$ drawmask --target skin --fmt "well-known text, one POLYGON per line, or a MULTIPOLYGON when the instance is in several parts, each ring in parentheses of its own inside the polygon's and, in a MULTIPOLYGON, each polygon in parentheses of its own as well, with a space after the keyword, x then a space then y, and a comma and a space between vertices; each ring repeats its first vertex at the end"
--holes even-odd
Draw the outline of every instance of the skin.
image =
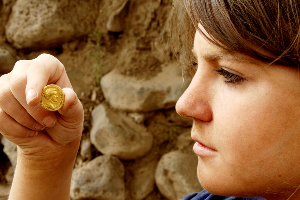
POLYGON ((227 196, 258 196, 273 200, 292 199, 299 199, 300 195, 297 189, 300 184, 300 156, 299 152, 300 144, 300 111, 298 107, 300 100, 300 79, 299 70, 294 68, 276 65, 269 65, 241 54, 226 52, 210 43, 197 31, 195 37, 193 50, 198 62, 198 68, 188 88, 178 101, 176 107, 177 112, 182 116, 192 118, 194 122, 191 134, 196 143, 201 143, 208 147, 209 155, 202 155, 195 147, 194 150, 198 155, 197 175, 202 185, 211 193, 227 196), (222 67, 241 78, 236 77, 235 81, 217 72, 222 67))
POLYGON ((0 77, 0 131, 2 135, 14 143, 18 145, 18 159, 14 177, 10 193, 9 200, 20 200, 46 199, 69 200, 70 185, 73 167, 80 142, 83 122, 83 108, 74 91, 66 74, 64 66, 54 57, 46 54, 43 54, 33 60, 18 61, 11 73, 4 75, 0 77), (65 95, 65 101, 63 107, 57 112, 48 111, 40 106, 41 91, 47 84, 56 84, 62 88, 65 95))

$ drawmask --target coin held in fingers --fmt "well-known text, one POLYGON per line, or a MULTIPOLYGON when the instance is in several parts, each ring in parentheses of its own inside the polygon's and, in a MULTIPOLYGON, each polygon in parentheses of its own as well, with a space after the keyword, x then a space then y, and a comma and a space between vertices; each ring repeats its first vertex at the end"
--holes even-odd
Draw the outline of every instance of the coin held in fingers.
POLYGON ((41 98, 41 103, 40 101, 41 106, 47 110, 52 111, 56 111, 60 109, 63 106, 65 98, 62 90, 59 86, 52 84, 45 86, 42 91, 41 98))

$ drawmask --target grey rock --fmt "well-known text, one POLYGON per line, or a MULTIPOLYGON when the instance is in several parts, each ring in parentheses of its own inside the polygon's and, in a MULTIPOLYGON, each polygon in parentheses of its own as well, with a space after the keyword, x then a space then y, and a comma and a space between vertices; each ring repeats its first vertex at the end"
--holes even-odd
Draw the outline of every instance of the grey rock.
POLYGON ((139 113, 133 112, 135 113, 130 113, 127 115, 133 119, 133 120, 139 124, 143 123, 147 118, 154 116, 155 112, 139 113))
POLYGON ((129 117, 131 117, 135 121, 140 124, 141 123, 145 120, 146 116, 142 113, 129 113, 129 117))
POLYGON ((70 196, 75 200, 93 199, 96 200, 125 200, 125 186, 123 178, 124 174, 124 168, 122 163, 116 157, 107 155, 103 155, 96 158, 85 165, 81 167, 74 169, 72 176, 70 196))
POLYGON ((196 172, 197 166, 197 156, 194 154, 184 153, 180 151, 174 151, 166 154, 161 158, 159 162, 156 170, 155 177, 156 184, 158 188, 162 195, 164 195, 167 199, 171 200, 175 200, 183 198, 186 195, 193 192, 198 192, 202 190, 202 187, 198 181, 196 172))
POLYGON ((6 25, 6 30, 5 32, 7 40, 17 49, 44 49, 57 46, 74 39, 92 32, 94 27, 94 22, 98 15, 99 11, 99 6, 100 0, 89 0, 85 1, 75 0, 71 1, 51 0, 40 1, 38 0, 24 0, 20 1, 17 1, 14 5, 8 21, 6 25))
POLYGON ((145 112, 174 107, 177 101, 183 92, 186 88, 188 84, 187 82, 183 82, 180 68, 177 63, 171 63, 166 66, 162 66, 162 71, 156 76, 148 80, 142 79, 138 79, 135 77, 126 76, 120 73, 116 70, 114 70, 104 76, 101 81, 102 90, 106 99, 109 103, 114 108, 131 112, 145 112))
POLYGON ((9 14, 10 16, 11 9, 16 0, 3 0, 1 1, 0 2, 0 41, 5 43, 6 39, 4 35, 5 31, 5 26, 8 20, 9 14))
POLYGON ((1 44, 0 47, 0 73, 8 73, 13 69, 14 65, 17 61, 17 54, 15 50, 9 46, 5 44, 1 44))
POLYGON ((82 139, 80 147, 80 155, 83 160, 91 160, 92 156, 91 149, 91 143, 89 138, 84 138, 86 139, 82 139))
POLYGON ((157 164, 157 160, 153 160, 149 162, 145 162, 144 165, 140 167, 133 171, 133 179, 131 182, 130 186, 131 196, 133 200, 141 200, 148 196, 154 189, 155 187, 155 178, 154 176, 157 164))
POLYGON ((151 133, 147 132, 146 128, 142 125, 136 123, 132 118, 128 116, 123 113, 117 113, 103 104, 101 104, 95 108, 92 113, 92 127, 90 135, 92 144, 103 154, 114 155, 121 159, 126 160, 135 159, 141 157, 147 153, 151 149, 153 141, 153 137, 151 133))
POLYGON ((171 110, 166 112, 167 116, 165 117, 167 117, 167 121, 171 122, 175 125, 177 126, 188 127, 192 127, 193 121, 191 118, 182 117, 176 112, 177 111, 173 109, 171 110))
POLYGON ((127 14, 126 4, 127 6, 128 4, 129 0, 125 0, 117 1, 113 1, 118 3, 115 7, 115 8, 112 12, 107 22, 106 26, 108 31, 115 32, 122 32, 124 29, 124 18, 127 14))
POLYGON ((7 174, 6 172, 5 178, 7 182, 7 183, 11 184, 13 180, 15 168, 12 166, 11 165, 8 169, 7 174))
POLYGON ((0 182, 0 200, 7 200, 9 195, 10 189, 10 185, 2 184, 0 182))
POLYGON ((178 136, 177 141, 177 146, 179 150, 183 149, 187 147, 192 147, 190 146, 194 144, 194 142, 191 137, 191 128, 186 128, 188 129, 184 129, 180 135, 178 136))

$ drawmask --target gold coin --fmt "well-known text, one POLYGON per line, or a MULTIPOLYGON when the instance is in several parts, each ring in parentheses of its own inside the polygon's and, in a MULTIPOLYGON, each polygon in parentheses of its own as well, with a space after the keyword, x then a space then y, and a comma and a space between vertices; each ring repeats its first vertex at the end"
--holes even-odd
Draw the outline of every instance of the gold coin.
POLYGON ((62 90, 59 86, 52 84, 50 85, 48 85, 43 88, 41 96, 41 103, 40 101, 41 106, 47 110, 52 111, 56 111, 60 109, 63 106, 65 98, 62 90))

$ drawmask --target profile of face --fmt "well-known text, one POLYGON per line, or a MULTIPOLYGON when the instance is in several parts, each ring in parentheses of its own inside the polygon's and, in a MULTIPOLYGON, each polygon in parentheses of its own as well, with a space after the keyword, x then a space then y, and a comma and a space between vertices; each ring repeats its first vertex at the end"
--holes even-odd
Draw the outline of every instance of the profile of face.
POLYGON ((286 199, 293 195, 291 199, 300 199, 297 189, 300 183, 300 74, 298 69, 274 64, 270 65, 238 53, 227 52, 211 43, 197 31, 194 40, 194 53, 198 62, 197 70, 189 86, 177 103, 176 110, 182 116, 192 118, 194 122, 191 133, 192 138, 196 141, 194 151, 198 156, 197 174, 201 183, 209 192, 226 196, 259 196, 268 199, 286 199))
POLYGON ((48 88, 45 92, 45 98, 49 101, 51 101, 48 103, 57 103, 59 100, 59 95, 56 89, 54 88, 48 88))

